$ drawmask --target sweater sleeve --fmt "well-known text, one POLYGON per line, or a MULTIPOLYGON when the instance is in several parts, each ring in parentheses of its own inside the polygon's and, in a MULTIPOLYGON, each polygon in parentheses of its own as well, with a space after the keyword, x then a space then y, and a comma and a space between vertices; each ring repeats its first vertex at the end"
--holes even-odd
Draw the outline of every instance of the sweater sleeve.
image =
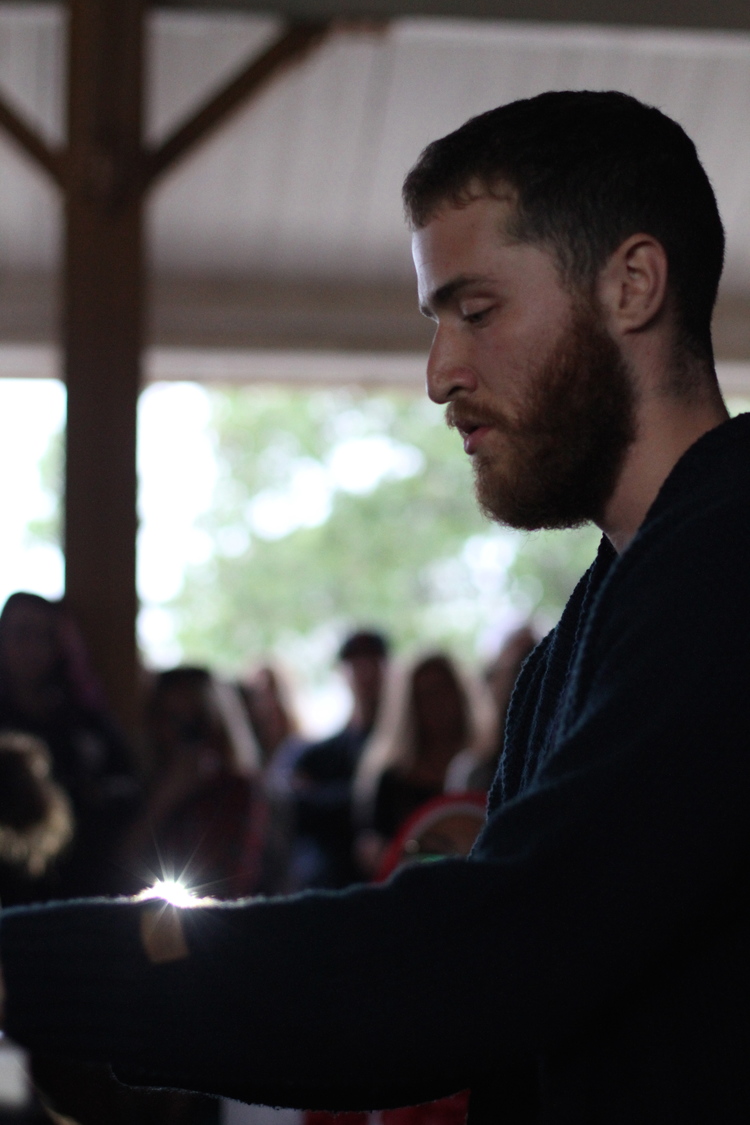
POLYGON ((577 683, 555 747, 525 792, 494 813, 472 858, 408 867, 385 886, 180 910, 189 956, 155 965, 144 954, 139 927, 141 903, 91 902, 8 912, 2 920, 2 955, 8 990, 8 1033, 31 1047, 109 1063, 130 1082, 181 1086, 267 1103, 330 1108, 380 1107, 436 1098, 506 1066, 519 1069, 541 1052, 565 1041, 601 1008, 619 1002, 660 964, 672 971, 740 906, 734 889, 744 882, 749 857, 750 757, 748 750, 750 659, 744 639, 750 619, 750 587, 745 578, 750 528, 718 520, 633 549, 605 591, 576 671, 577 683))
MULTIPOLYGON (((453 954, 463 957, 457 930, 450 923, 450 903, 467 874, 482 876, 482 866, 449 860, 408 873, 388 886, 302 894, 287 898, 164 909, 178 915, 188 954, 156 964, 146 955, 142 935, 143 910, 153 910, 153 902, 92 900, 7 911, 2 918, 3 963, 8 983, 6 1017, 7 1033, 33 1050, 112 1065, 118 1077, 132 1084, 193 1089, 258 1103, 329 1109, 388 1107, 432 1100, 466 1087, 475 1069, 472 1049, 481 1043, 482 1027, 472 1024, 476 1004, 456 1008, 456 986, 472 977, 476 988, 480 974, 450 971, 453 954), (437 958, 420 955, 429 943, 439 950, 437 958), (416 912, 409 905, 415 892, 422 901, 416 912), (441 1031, 423 1035, 435 1020, 441 1031)), ((471 902, 466 901, 465 924, 471 928, 471 902)))

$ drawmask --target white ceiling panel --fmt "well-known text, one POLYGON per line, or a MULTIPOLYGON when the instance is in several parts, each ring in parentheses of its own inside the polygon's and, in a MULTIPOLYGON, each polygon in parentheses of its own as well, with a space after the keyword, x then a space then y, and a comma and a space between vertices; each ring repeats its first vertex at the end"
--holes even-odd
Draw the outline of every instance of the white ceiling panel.
MULTIPOLYGON (((343 283, 364 294, 368 286, 411 285, 409 242, 401 214, 400 187, 403 176, 425 143, 486 108, 553 88, 622 88, 676 116, 694 138, 716 189, 729 236, 725 292, 735 298, 725 335, 735 341, 727 354, 738 359, 750 354, 742 336, 750 303, 750 33, 743 32, 664 31, 565 25, 402 19, 378 30, 338 30, 301 63, 288 69, 157 185, 148 210, 150 259, 158 277, 217 281, 233 286, 270 279, 282 294, 290 279, 339 292, 343 283)), ((149 18, 148 139, 161 139, 275 34, 275 20, 255 14, 154 11, 149 18)), ((64 22, 54 5, 0 3, 0 89, 53 143, 61 140, 64 22)), ((59 259, 60 207, 56 191, 7 140, 0 136, 0 277, 49 275, 59 259)), ((213 291, 212 324, 219 325, 218 287, 213 291)), ((31 316, 30 281, 18 281, 31 316)), ((237 328, 228 346, 244 345, 244 328, 237 328)))
MULTIPOLYGON (((199 265, 217 272, 406 278, 411 268, 398 195, 403 175, 426 142, 491 106, 553 88, 620 88, 660 107, 680 121, 693 136, 715 186, 730 235, 726 279, 731 288, 750 286, 750 128, 750 35, 743 33, 670 32, 415 20, 396 21, 384 34, 337 33, 313 56, 274 85, 162 184, 152 206, 154 258, 157 268, 176 272, 199 265)), ((175 38, 174 51, 189 49, 175 38)))

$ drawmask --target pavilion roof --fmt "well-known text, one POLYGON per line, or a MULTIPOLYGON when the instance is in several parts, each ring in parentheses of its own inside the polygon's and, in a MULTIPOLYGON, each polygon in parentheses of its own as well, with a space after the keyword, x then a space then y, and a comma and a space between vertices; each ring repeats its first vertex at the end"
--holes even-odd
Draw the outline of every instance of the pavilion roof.
MULTIPOLYGON (((336 14, 457 11, 473 16, 530 13, 536 20, 400 17, 381 23, 341 25, 301 62, 289 68, 162 180, 148 205, 153 294, 150 337, 161 352, 151 359, 151 370, 179 370, 182 348, 186 370, 219 372, 221 356, 232 356, 234 377, 255 377, 266 349, 289 358, 285 371, 304 367, 299 356, 308 351, 382 355, 394 379, 414 379, 414 355, 427 349, 429 329, 416 312, 409 247, 400 207, 400 180, 425 143, 488 107, 552 88, 623 88, 678 118, 694 139, 717 192, 728 235, 727 265, 717 323, 718 354, 725 360, 750 364, 750 130, 750 29, 750 10, 746 4, 610 3, 607 18, 624 19, 625 11, 645 23, 647 9, 676 24, 700 23, 707 14, 725 30, 621 26, 588 23, 602 6, 580 0, 452 3, 336 0, 336 14), (551 11, 577 22, 545 21, 551 11)), ((150 57, 145 131, 155 143, 277 33, 280 19, 250 2, 166 0, 149 15, 150 57)), ((55 339, 54 293, 62 221, 57 190, 6 137, 0 135, 0 349, 36 345, 38 357, 55 339)), ((0 3, 0 89, 53 144, 63 138, 63 16, 54 4, 0 3)), ((288 0, 282 11, 299 16, 319 15, 327 6, 320 0, 288 0)))

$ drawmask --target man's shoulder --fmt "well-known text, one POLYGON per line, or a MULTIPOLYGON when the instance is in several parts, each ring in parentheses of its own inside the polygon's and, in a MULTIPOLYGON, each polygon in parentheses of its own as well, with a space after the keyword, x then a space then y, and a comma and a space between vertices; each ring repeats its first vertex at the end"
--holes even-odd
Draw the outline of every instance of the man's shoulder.
POLYGON ((605 585, 603 603, 609 605, 616 594, 631 598, 638 598, 637 591, 672 591, 703 588, 714 583, 717 597, 730 597, 737 584, 746 585, 745 571, 750 553, 750 414, 744 414, 710 431, 691 447, 669 475, 632 543, 612 568, 605 585))
POLYGON ((600 665, 608 650, 620 643, 625 633, 639 635, 641 647, 653 645, 653 631, 667 632, 671 647, 689 647, 732 615, 737 618, 734 632, 725 636, 726 659, 750 628, 745 611, 746 566, 750 553, 750 415, 742 415, 705 434, 683 457, 664 484, 637 536, 620 557, 604 537, 596 559, 579 581, 558 623, 526 662, 513 695, 507 721, 504 754, 493 791, 494 805, 521 790, 555 735, 563 698, 581 684, 582 663, 600 665), (662 626, 669 602, 672 614, 668 630, 662 626))
POLYGON ((680 515, 689 516, 713 515, 717 510, 742 509, 750 507, 750 413, 740 415, 703 434, 683 455, 665 481, 644 522, 641 532, 647 533, 657 522, 663 526, 664 518, 673 520, 680 515))

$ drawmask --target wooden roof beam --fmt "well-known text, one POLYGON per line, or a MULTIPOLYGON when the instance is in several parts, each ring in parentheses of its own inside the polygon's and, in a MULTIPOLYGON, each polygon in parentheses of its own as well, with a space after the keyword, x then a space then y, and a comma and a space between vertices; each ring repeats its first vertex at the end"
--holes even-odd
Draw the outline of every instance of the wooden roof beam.
POLYGON ((326 18, 396 18, 402 16, 430 16, 495 20, 517 20, 672 28, 685 28, 727 30, 750 30, 750 7, 745 0, 684 0, 150 0, 154 7, 211 11, 231 10, 280 14, 292 21, 326 18))
POLYGON ((159 176, 170 169, 210 133, 223 124, 231 114, 240 109, 286 67, 301 60, 324 37, 329 25, 324 19, 292 23, 266 50, 248 63, 218 92, 185 121, 158 147, 143 154, 143 187, 147 188, 159 176))
MULTIPOLYGON (((302 60, 324 37, 330 25, 330 21, 318 19, 291 23, 272 44, 257 57, 252 59, 214 95, 180 125, 164 142, 152 149, 142 149, 136 157, 140 173, 130 177, 130 188, 135 187, 138 193, 145 193, 157 178, 168 171, 233 114, 239 110, 287 67, 302 60)), ((0 93, 0 126, 38 166, 42 167, 60 187, 65 187, 68 158, 67 148, 52 149, 16 108, 12 107, 0 93)))
MULTIPOLYGON (((430 16, 466 19, 513 20, 715 30, 750 30, 750 7, 745 0, 684 0, 150 0, 149 6, 155 8, 212 12, 239 11, 276 14, 295 22, 311 20, 415 17, 430 16)), ((0 0, 0 4, 16 3, 20 0, 0 0)))
POLYGON ((64 173, 64 153, 50 147, 29 123, 25 121, 21 113, 0 96, 0 126, 19 146, 29 156, 51 176, 58 184, 62 184, 64 173))

